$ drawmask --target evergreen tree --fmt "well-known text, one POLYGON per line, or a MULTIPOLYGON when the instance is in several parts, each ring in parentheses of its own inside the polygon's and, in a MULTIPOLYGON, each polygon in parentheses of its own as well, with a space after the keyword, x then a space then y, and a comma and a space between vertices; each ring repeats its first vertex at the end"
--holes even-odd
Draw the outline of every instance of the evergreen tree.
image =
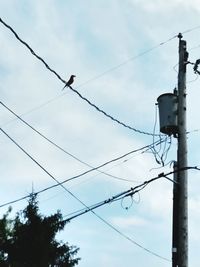
POLYGON ((14 220, 9 220, 8 215, 10 211, 7 212, 0 221, 0 266, 3 267, 72 267, 78 264, 79 258, 74 258, 79 249, 74 246, 69 246, 68 243, 59 242, 55 239, 56 235, 59 231, 63 230, 66 223, 62 219, 62 215, 59 211, 53 215, 47 217, 43 216, 39 213, 39 209, 35 194, 32 194, 29 200, 27 207, 21 212, 18 212, 14 220))

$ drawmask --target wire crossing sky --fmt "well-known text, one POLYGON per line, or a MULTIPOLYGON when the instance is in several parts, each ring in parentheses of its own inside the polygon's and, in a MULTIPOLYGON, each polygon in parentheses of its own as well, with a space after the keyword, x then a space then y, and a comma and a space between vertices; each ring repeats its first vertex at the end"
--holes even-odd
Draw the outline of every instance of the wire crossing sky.
MULTIPOLYGON (((37 195, 41 193, 57 186, 61 186, 65 191, 72 196, 79 202, 83 205, 85 206, 86 210, 82 212, 67 219, 64 220, 66 221, 70 221, 75 218, 90 211, 91 212, 110 227, 131 242, 143 249, 147 252, 161 259, 168 261, 170 261, 170 260, 163 257, 156 253, 151 251, 151 250, 144 247, 139 244, 132 239, 123 234, 122 232, 118 230, 95 212, 94 213, 94 209, 114 201, 130 196, 132 197, 134 194, 139 192, 144 189, 144 187, 150 183, 158 179, 169 176, 170 175, 177 172, 178 170, 167 173, 166 174, 162 173, 160 174, 156 177, 144 182, 144 183, 119 194, 109 199, 97 204, 90 207, 86 205, 76 196, 63 185, 66 182, 83 175, 85 174, 82 174, 72 178, 70 178, 62 182, 60 182, 51 174, 39 163, 28 153, 14 140, 3 130, 0 128, 1 132, 3 133, 34 162, 48 175, 54 180, 57 184, 39 191, 39 192, 34 193, 37 195)), ((0 205, 0 207, 20 201, 30 196, 30 193, 29 196, 26 196, 21 198, 17 200, 11 201, 8 203, 0 205)), ((200 170, 200 168, 196 167, 187 167, 182 169, 191 169, 200 170)), ((113 160, 109 162, 110 164, 113 160)), ((108 163, 103 164, 105 165, 106 164, 107 165, 108 163)))
MULTIPOLYGON (((138 133, 153 136, 153 135, 160 136, 158 135, 142 131, 126 124, 117 119, 110 115, 106 112, 94 104, 89 100, 85 97, 81 95, 81 93, 77 91, 77 90, 70 86, 69 88, 79 96, 82 100, 86 101, 89 105, 93 107, 99 112, 103 114, 107 117, 111 119, 113 121, 125 127, 138 133)), ((19 36, 14 30, 13 28, 6 23, 0 18, 0 22, 11 31, 18 40, 29 49, 32 54, 45 65, 46 68, 57 76, 57 78, 63 82, 65 85, 66 81, 65 80, 61 78, 61 77, 56 71, 49 67, 49 66, 44 60, 44 59, 37 55, 34 51, 26 42, 22 40, 19 36)), ((146 54, 159 47, 159 46, 164 44, 172 40, 178 36, 174 36, 166 41, 159 44, 159 45, 149 49, 135 57, 132 58, 127 61, 126 62, 119 65, 108 71, 110 72, 110 71, 120 67, 123 65, 136 58, 146 54)), ((99 79, 100 77, 100 76, 98 77, 99 79)), ((100 75, 102 76, 103 74, 100 75)))
MULTIPOLYGON (((22 122, 32 129, 32 130, 38 134, 47 141, 60 150, 76 160, 81 163, 85 165, 90 168, 94 169, 94 167, 88 164, 72 154, 64 149, 48 138, 41 133, 28 123, 24 120, 18 115, 7 106, 4 103, 0 102, 1 106, 2 105, 9 111, 13 114, 22 122)), ((124 181, 133 181, 123 178, 117 177, 108 173, 102 171, 97 169, 97 171, 115 179, 116 179, 124 181)), ((155 142, 155 144, 152 144, 152 145, 156 145, 160 143, 160 140, 159 142, 155 142)), ((145 148, 149 148, 151 145, 149 145, 149 146, 145 148)))
MULTIPOLYGON (((54 180, 57 184, 39 191, 40 192, 34 193, 37 195, 41 193, 57 186, 61 186, 64 190, 79 202, 87 209, 87 213, 89 211, 91 212, 99 219, 108 226, 110 227, 116 232, 128 240, 132 243, 138 246, 147 252, 163 260, 169 261, 169 260, 152 251, 151 250, 144 247, 135 241, 131 238, 124 234, 115 227, 110 223, 108 222, 95 212, 94 212, 93 208, 88 207, 86 204, 75 195, 62 184, 66 183, 66 182, 84 175, 84 174, 79 175, 75 177, 71 178, 68 179, 63 182, 59 182, 57 178, 56 178, 51 174, 27 152, 12 138, 2 129, 0 127, 1 132, 5 134, 17 147, 21 150, 34 162, 49 176, 54 180)), ((145 182, 141 185, 127 191, 126 190, 126 195, 123 197, 125 197, 130 194, 133 194, 142 190, 144 186, 153 181, 156 180, 161 177, 164 177, 164 174, 163 174, 159 176, 150 180, 150 181, 145 182), (142 188, 135 191, 135 189, 140 188, 138 187, 142 187, 142 188)), ((12 201, 11 200, 9 204, 14 203, 15 203, 22 200, 28 197, 21 197, 23 198, 16 200, 12 201)), ((0 206, 1 207, 7 205, 7 204, 4 204, 0 206)), ((125 193, 120 193, 121 196, 125 193)), ((172 173, 169 173, 165 175, 168 175, 172 173)), ((71 217, 68 221, 72 219, 71 217)))
MULTIPOLYGON (((47 216, 59 209, 67 220, 71 218, 60 238, 72 245, 80 247, 79 256, 81 260, 78 267, 103 266, 116 267, 136 265, 142 267, 150 266, 169 267, 171 256, 171 235, 173 189, 172 164, 177 158, 177 138, 159 135, 159 120, 155 111, 155 102, 161 94, 172 93, 177 84, 178 41, 177 34, 182 33, 189 52, 189 61, 195 63, 199 58, 199 25, 200 7, 198 1, 174 0, 165 1, 153 0, 97 1, 55 1, 49 0, 7 1, 1 0, 0 4, 1 16, 0 45, 1 57, 0 66, 1 114, 0 118, 1 132, 0 145, 1 193, 1 217, 6 213, 9 204, 13 207, 10 217, 24 208, 25 202, 32 192, 37 193, 41 213, 47 216), (72 74, 76 75, 75 85, 62 93, 60 83, 64 83, 72 74), (157 177, 156 182, 149 183, 146 177, 157 177), (136 195, 132 193, 141 189, 136 195)), ((200 128, 198 119, 200 91, 198 90, 200 81, 194 73, 193 66, 189 65, 187 71, 187 126, 188 140, 188 159, 189 169, 199 170, 199 131, 193 131, 200 128)), ((198 187, 200 187, 199 172, 188 170, 189 208, 189 266, 199 267, 198 252, 200 248, 199 222, 200 218, 199 211, 200 200, 198 187)))
MULTIPOLYGON (((54 188, 58 186, 61 186, 67 182, 68 182, 81 177, 89 173, 99 169, 109 164, 124 158, 125 157, 136 152, 149 148, 153 144, 137 149, 136 149, 125 154, 102 164, 98 166, 88 170, 80 174, 76 175, 61 182, 58 182, 57 178, 56 178, 48 171, 35 159, 26 151, 10 136, 1 128, 0 127, 0 131, 4 134, 21 150, 34 162, 49 176, 56 182, 56 184, 43 189, 37 192, 36 194, 39 194, 48 190, 54 188)), ((30 194, 26 196, 14 201, 9 202, 11 203, 5 203, 7 204, 0 205, 0 207, 20 201, 24 199, 24 198, 28 198, 30 194)), ((157 143, 159 143, 158 141, 157 143)))
MULTIPOLYGON (((124 123, 110 115, 106 112, 97 106, 85 97, 79 92, 74 88, 71 86, 67 87, 69 88, 75 93, 83 100, 87 102, 90 106, 94 107, 97 111, 103 114, 107 117, 111 119, 113 121, 129 129, 138 133, 152 136, 155 135, 155 136, 159 136, 159 135, 146 132, 135 128, 124 123)), ((30 46, 24 41, 18 35, 11 26, 6 23, 0 17, 0 22, 10 30, 21 43, 27 47, 34 56, 44 64, 47 69, 56 75, 58 79, 62 81, 63 83, 67 82, 54 70, 50 67, 49 66, 42 57, 38 56, 30 46)), ((83 84, 84 85, 91 81, 95 80, 116 69, 117 69, 131 61, 146 54, 176 38, 177 38, 177 35, 176 35, 165 41, 160 43, 154 47, 150 48, 136 56, 130 58, 126 61, 116 66, 88 81, 83 84)), ((187 33, 200 28, 200 26, 198 26, 191 29, 185 31, 184 33, 187 33)))

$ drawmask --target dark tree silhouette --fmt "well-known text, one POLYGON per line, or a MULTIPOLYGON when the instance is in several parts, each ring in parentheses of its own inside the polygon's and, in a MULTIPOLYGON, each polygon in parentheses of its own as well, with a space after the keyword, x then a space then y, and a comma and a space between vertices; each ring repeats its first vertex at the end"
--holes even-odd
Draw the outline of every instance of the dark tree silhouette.
POLYGON ((40 214, 36 197, 33 193, 29 200, 27 207, 16 215, 15 219, 11 220, 8 219, 9 210, 0 221, 0 266, 3 267, 72 267, 78 264, 80 258, 74 258, 79 249, 74 246, 69 246, 68 243, 59 242, 55 239, 56 235, 59 231, 63 230, 66 223, 62 219, 62 214, 58 211, 53 215, 46 217, 40 214))

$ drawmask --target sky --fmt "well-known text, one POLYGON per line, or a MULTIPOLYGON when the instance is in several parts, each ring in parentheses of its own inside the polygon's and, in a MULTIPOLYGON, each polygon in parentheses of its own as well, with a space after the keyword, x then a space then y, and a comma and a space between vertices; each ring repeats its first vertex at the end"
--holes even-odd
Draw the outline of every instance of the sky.
MULTIPOLYGON (((194 63, 200 56, 200 7, 198 1, 176 0, 103 0, 99 1, 35 0, 0 0, 1 19, 13 28, 20 38, 28 44, 62 79, 67 80, 71 74, 76 75, 73 86, 83 97, 68 88, 62 91, 64 84, 14 36, 10 30, 0 23, 0 80, 1 102, 17 114, 31 126, 67 152, 66 154, 50 143, 26 124, 21 121, 1 104, 0 109, 0 124, 2 130, 0 136, 0 166, 1 176, 0 199, 1 205, 55 184, 52 178, 62 181, 92 169, 88 165, 96 167, 132 151, 149 145, 158 140, 159 128, 157 98, 163 93, 172 93, 177 84, 178 65, 178 32, 183 33, 183 39, 187 41, 190 62, 194 63), (114 118, 138 131, 132 130, 112 120, 89 104, 84 98, 114 118), (13 141, 23 148, 29 155, 25 154, 13 141)), ((127 266, 145 267, 147 262, 149 267, 171 267, 172 211, 172 197, 173 183, 163 178, 151 183, 132 198, 126 198, 103 206, 95 210, 96 215, 90 212, 73 219, 56 238, 80 248, 78 255, 81 259, 79 267, 102 266, 116 267, 127 266)), ((76 211, 112 197, 157 176, 162 172, 166 173, 173 170, 171 163, 176 160, 177 140, 169 137, 159 146, 154 146, 154 150, 140 150, 103 167, 98 171, 91 171, 87 174, 64 184, 68 192, 59 186, 38 195, 39 206, 41 213, 47 216, 60 210, 65 218, 76 211), (155 160, 164 155, 164 167, 155 160)), ((198 117, 199 112, 200 82, 199 76, 194 74, 193 67, 190 63, 187 67, 187 120, 188 162, 189 166, 199 166, 200 124, 198 117)), ((199 195, 200 179, 198 170, 189 170, 188 175, 189 250, 189 265, 195 267, 199 266, 200 236, 199 232, 200 212, 200 199, 199 195)), ((12 216, 27 205, 27 199, 12 205, 12 216)), ((8 206, 0 207, 0 217, 7 211, 8 206)))

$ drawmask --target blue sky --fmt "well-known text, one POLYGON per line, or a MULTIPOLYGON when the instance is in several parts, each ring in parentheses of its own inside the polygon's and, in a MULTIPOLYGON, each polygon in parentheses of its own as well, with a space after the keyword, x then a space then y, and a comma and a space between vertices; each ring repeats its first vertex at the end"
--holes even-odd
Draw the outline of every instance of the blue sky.
MULTIPOLYGON (((152 132, 155 122, 155 104, 158 96, 167 92, 172 92, 177 83, 178 38, 169 39, 182 32, 190 53, 189 60, 194 63, 200 56, 200 48, 199 27, 200 8, 198 1, 176 0, 134 0, 68 1, 60 0, 28 1, 0 0, 1 18, 15 30, 23 40, 27 42, 64 80, 72 74, 76 75, 74 86, 80 93, 109 114, 123 122, 141 131, 152 132)), ((24 47, 4 25, 0 24, 0 79, 1 101, 9 107, 44 135, 83 161, 93 166, 97 166, 130 151, 152 143, 153 136, 136 133, 115 123, 98 112, 70 90, 61 91, 64 84, 24 47)), ((146 248, 168 259, 171 259, 172 184, 165 178, 148 185, 140 194, 135 196, 133 203, 128 199, 110 204, 96 210, 98 214, 124 234, 146 248), (132 206, 126 211, 125 205, 132 206)), ((169 267, 171 263, 153 255, 135 245, 120 235, 92 214, 88 213, 73 220, 58 237, 80 248, 80 267, 101 266, 117 267, 126 266, 146 266, 169 267)), ((67 188, 87 205, 90 205, 113 196, 161 173, 172 170, 169 165, 159 169, 153 154, 138 152, 106 167, 101 170, 113 175, 133 181, 120 181, 98 172, 93 172, 66 184, 67 188)), ((33 187, 36 191, 54 184, 53 180, 46 174, 4 135, 1 132, 0 141, 1 151, 0 155, 1 185, 0 194, 1 204, 29 194, 33 187)), ((60 151, 39 136, 15 117, 1 105, 0 126, 46 169, 60 181, 88 170, 88 167, 60 151)), ((199 136, 200 124, 198 119, 200 91, 200 81, 189 64, 187 74, 187 124, 189 133, 188 138, 188 160, 190 166, 199 166, 199 136)), ((200 239, 198 228, 200 219, 199 172, 190 170, 188 183, 189 199, 189 265, 197 267, 199 263, 198 255, 200 239)), ((47 215, 56 212, 59 208, 64 216, 84 207, 61 188, 58 187, 38 196, 41 212, 47 215)), ((165 164, 176 159, 176 140, 172 138, 172 143, 165 164)), ((13 214, 26 206, 26 200, 13 205, 13 214)), ((6 211, 8 207, 0 208, 0 215, 6 211)))

